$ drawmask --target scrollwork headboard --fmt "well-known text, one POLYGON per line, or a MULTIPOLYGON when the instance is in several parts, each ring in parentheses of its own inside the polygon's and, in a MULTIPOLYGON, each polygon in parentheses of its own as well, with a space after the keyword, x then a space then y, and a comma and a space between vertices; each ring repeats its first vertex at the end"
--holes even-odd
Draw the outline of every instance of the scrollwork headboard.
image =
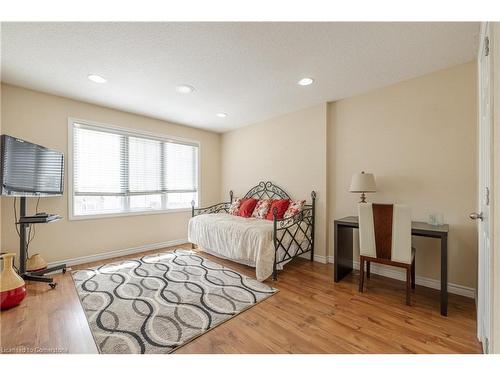
POLYGON ((289 195, 281 188, 269 181, 266 182, 262 181, 257 185, 252 188, 245 194, 244 198, 269 199, 291 199, 289 195))

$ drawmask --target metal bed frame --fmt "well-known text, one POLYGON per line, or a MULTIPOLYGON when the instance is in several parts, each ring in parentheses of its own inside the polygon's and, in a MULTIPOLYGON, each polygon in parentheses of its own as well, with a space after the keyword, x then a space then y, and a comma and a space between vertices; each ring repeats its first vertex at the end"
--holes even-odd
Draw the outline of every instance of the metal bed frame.
MULTIPOLYGON (((277 265, 283 263, 287 262, 303 254, 310 252, 310 260, 314 261, 314 240, 315 218, 315 206, 316 194, 314 190, 311 193, 311 204, 306 204, 302 211, 291 217, 280 220, 277 219, 277 208, 273 209, 273 241, 275 252, 275 257, 273 269, 273 280, 277 280, 277 265), (284 251, 282 259, 278 259, 278 252, 281 248, 284 251), (292 245, 296 245, 296 252, 292 254, 292 245)), ((281 188, 269 181, 267 182, 261 182, 249 190, 243 198, 270 199, 291 199, 289 195, 281 188)), ((233 201, 233 191, 230 191, 230 201, 220 203, 210 206, 202 208, 194 208, 194 200, 192 203, 192 217, 203 214, 208 214, 224 212, 228 213, 230 205, 233 201)))

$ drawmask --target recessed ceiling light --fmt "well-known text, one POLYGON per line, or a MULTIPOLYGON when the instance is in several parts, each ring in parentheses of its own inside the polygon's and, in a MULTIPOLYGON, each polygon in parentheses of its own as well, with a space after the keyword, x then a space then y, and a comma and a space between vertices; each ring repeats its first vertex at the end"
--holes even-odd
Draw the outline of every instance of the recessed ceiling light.
POLYGON ((189 85, 180 85, 176 87, 176 91, 179 93, 186 94, 192 93, 195 90, 194 87, 193 87, 189 85))
POLYGON ((218 113, 215 115, 221 118, 224 118, 228 116, 227 113, 220 112, 222 113, 218 113))
POLYGON ((101 76, 94 74, 90 74, 89 76, 88 74, 88 79, 96 83, 106 83, 107 81, 106 79, 101 76))
POLYGON ((306 78, 303 78, 296 83, 301 86, 306 86, 311 85, 314 81, 314 79, 308 77, 304 77, 306 78))

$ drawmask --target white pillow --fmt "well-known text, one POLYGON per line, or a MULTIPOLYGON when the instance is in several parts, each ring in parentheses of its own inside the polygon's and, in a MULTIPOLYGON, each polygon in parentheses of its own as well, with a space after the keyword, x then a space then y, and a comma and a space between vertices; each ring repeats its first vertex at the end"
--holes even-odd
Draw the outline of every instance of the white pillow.
POLYGON ((291 201, 290 204, 283 217, 286 218, 292 217, 302 211, 304 207, 306 201, 304 200, 299 200, 295 201, 291 201))
POLYGON ((258 201, 251 216, 251 217, 256 218, 264 219, 266 216, 270 208, 272 200, 270 199, 264 199, 258 201))
POLYGON ((241 203, 242 198, 236 198, 231 204, 229 208, 228 213, 232 215, 238 215, 239 208, 241 203))

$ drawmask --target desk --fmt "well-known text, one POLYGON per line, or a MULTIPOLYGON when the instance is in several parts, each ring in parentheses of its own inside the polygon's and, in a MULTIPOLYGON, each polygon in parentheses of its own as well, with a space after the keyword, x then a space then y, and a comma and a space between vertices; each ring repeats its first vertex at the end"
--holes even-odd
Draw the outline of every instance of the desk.
MULTIPOLYGON (((339 282, 353 270, 353 230, 359 227, 357 216, 349 216, 334 221, 334 281, 339 282)), ((447 274, 447 242, 449 227, 447 224, 439 226, 435 226, 422 222, 412 222, 412 235, 441 239, 441 245, 441 315, 446 316, 448 307, 447 274)))

